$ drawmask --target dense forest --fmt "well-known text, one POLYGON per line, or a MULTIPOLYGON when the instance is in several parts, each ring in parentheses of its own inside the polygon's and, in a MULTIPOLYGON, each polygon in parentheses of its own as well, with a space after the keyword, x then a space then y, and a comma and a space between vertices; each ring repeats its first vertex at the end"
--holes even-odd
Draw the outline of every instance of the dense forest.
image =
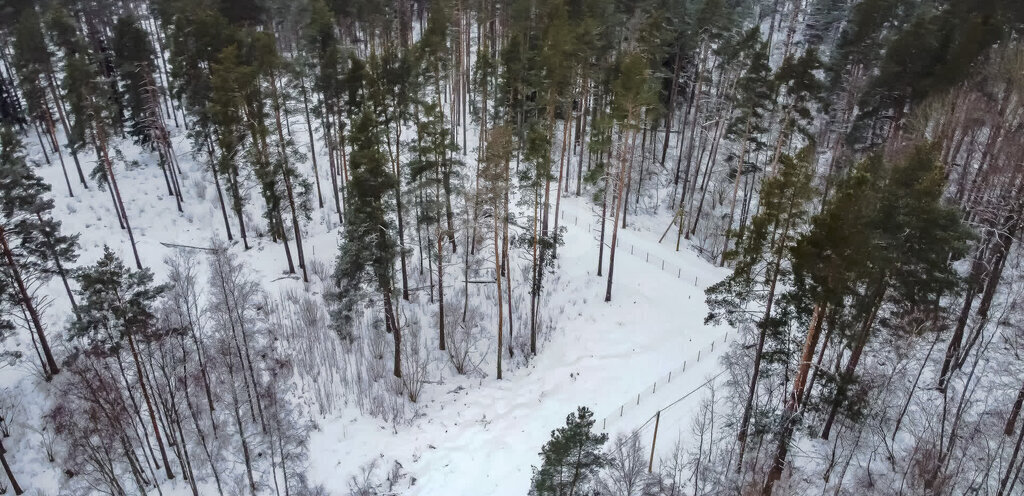
POLYGON ((0 463, 0 494, 214 495, 463 494, 453 480, 494 477, 475 494, 593 495, 816 494, 1012 495, 1024 493, 1024 258, 1024 1, 998 0, 0 0, 0 463), (691 341, 723 327, 738 336, 714 351, 714 377, 695 390, 683 424, 654 425, 655 435, 622 424, 612 430, 591 411, 620 401, 601 398, 678 366, 697 346, 665 349, 677 361, 651 364, 620 336, 602 341, 624 361, 600 361, 589 348, 610 328, 583 323, 593 307, 631 335, 647 332, 654 317, 614 305, 637 304, 646 290, 662 292, 675 329, 691 341), (503 419, 511 406, 487 395, 519 380, 554 396, 548 380, 582 385, 556 401, 587 405, 553 418, 503 419), (645 232, 657 239, 661 261, 718 275, 713 281, 693 279, 701 305, 630 264, 645 232), (327 474, 312 471, 334 426, 348 422, 382 447, 355 448, 327 474), (435 424, 461 448, 418 448, 405 468, 390 441, 435 424), (445 467, 442 477, 418 460, 462 449, 500 458, 491 464, 445 467), (561 338, 626 379, 614 386, 578 372, 561 338), (462 423, 431 406, 450 397, 475 398, 492 411, 462 423), (504 422, 510 433, 495 445, 471 443, 470 420, 483 429, 504 422), (519 468, 501 475, 476 473, 504 463, 519 468))

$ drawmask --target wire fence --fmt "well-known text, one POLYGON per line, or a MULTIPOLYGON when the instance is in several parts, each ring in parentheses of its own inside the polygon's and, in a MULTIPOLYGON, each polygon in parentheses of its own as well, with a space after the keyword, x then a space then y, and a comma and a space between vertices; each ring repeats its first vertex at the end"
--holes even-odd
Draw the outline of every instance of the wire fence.
MULTIPOLYGON (((632 256, 643 260, 648 264, 655 266, 662 271, 679 279, 682 279, 682 267, 675 263, 636 245, 625 241, 624 242, 621 236, 616 239, 617 253, 627 253, 632 256)), ((561 211, 559 217, 567 223, 571 221, 573 226, 581 226, 581 219, 574 215, 561 211)), ((594 233, 599 232, 599 228, 585 219, 582 219, 583 223, 589 232, 594 233)), ((694 286, 699 286, 699 277, 695 276, 693 282, 694 286)), ((606 227, 606 237, 610 239, 610 230, 606 227)), ((610 242, 606 241, 605 246, 611 248, 610 242)))
MULTIPOLYGON (((613 426, 628 414, 643 408, 652 408, 648 404, 659 389, 663 391, 674 381, 682 380, 701 360, 709 360, 717 346, 719 350, 727 346, 730 335, 734 330, 728 329, 724 334, 696 352, 696 354, 683 361, 681 365, 658 378, 649 386, 632 396, 599 421, 601 430, 607 432, 609 426, 613 426)), ((683 271, 681 266, 660 256, 631 243, 623 241, 619 236, 616 240, 617 253, 626 253, 656 267, 660 270, 681 279, 683 271)), ((717 380, 725 371, 723 370, 667 405, 659 408, 639 426, 634 428, 634 435, 638 434, 659 417, 661 412, 670 409, 717 380)), ((570 222, 577 227, 585 225, 589 233, 599 233, 599 228, 588 219, 569 214, 562 210, 559 216, 565 226, 570 222)), ((695 287, 700 285, 699 277, 695 276, 693 283, 695 287)), ((611 247, 610 242, 605 242, 606 247, 611 247)), ((606 230, 606 238, 611 236, 606 230)))
POLYGON ((603 418, 600 423, 602 431, 607 431, 609 425, 613 425, 627 414, 642 407, 647 408, 646 402, 660 389, 664 391, 672 382, 681 380, 687 376, 688 366, 691 371, 696 364, 703 360, 710 359, 717 346, 719 350, 727 346, 729 337, 732 330, 728 330, 720 337, 715 339, 708 345, 698 350, 696 354, 683 361, 681 365, 675 369, 671 370, 656 380, 649 386, 632 396, 603 418))
POLYGON ((703 389, 713 384, 721 376, 727 371, 724 369, 708 379, 703 383, 694 388, 658 410, 639 425, 632 429, 627 439, 635 438, 642 435, 646 435, 645 430, 654 423, 653 428, 654 430, 651 442, 651 454, 649 460, 648 473, 652 473, 654 465, 657 435, 661 418, 661 413, 669 410, 703 389))

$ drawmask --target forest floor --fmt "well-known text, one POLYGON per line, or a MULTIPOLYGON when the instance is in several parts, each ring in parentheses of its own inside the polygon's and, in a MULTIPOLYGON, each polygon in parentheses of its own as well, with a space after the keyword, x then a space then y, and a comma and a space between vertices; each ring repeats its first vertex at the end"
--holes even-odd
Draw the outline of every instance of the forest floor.
MULTIPOLYGON (((669 213, 630 215, 616 258, 612 302, 604 302, 606 279, 597 275, 599 219, 585 199, 563 197, 561 225, 567 227, 555 272, 546 286, 543 306, 553 317, 535 356, 525 367, 507 369, 503 381, 494 379, 493 346, 479 367, 483 373, 463 377, 441 364, 437 380, 427 384, 408 421, 396 426, 347 406, 327 415, 308 413, 316 425, 309 442, 309 478, 335 494, 347 494, 352 477, 362 478, 373 463, 376 478, 384 478, 397 461, 407 475, 396 485, 397 494, 520 495, 527 493, 532 465, 539 464, 538 451, 554 429, 564 424, 565 416, 581 404, 594 411, 598 428, 613 434, 644 426, 644 443, 649 446, 655 412, 671 404, 660 418, 658 453, 666 455, 680 436, 686 440, 691 432, 689 420, 702 394, 690 395, 721 369, 716 358, 726 335, 726 327, 704 326, 704 289, 727 274, 686 248, 676 253, 674 233, 659 245, 658 238, 669 220, 669 213)), ((118 177, 143 264, 154 271, 158 282, 164 279, 164 259, 179 245, 208 247, 225 235, 216 193, 203 166, 189 157, 189 144, 181 133, 173 141, 182 166, 183 213, 178 212, 152 155, 125 145, 126 160, 146 163, 119 170, 118 177)), ((21 435, 6 442, 10 458, 24 485, 50 495, 59 493, 61 469, 45 461, 40 432, 46 424, 40 417, 54 398, 39 376, 30 342, 22 336, 6 343, 26 355, 17 366, 0 367, 0 387, 17 400, 21 435)), ((39 172, 53 187, 54 215, 63 222, 64 232, 80 234, 80 265, 93 264, 107 244, 127 262, 133 259, 129 242, 117 223, 109 192, 71 182, 76 195, 69 198, 57 157, 47 166, 37 146, 29 142, 29 160, 40 165, 39 172)), ((300 277, 286 274, 282 247, 255 230, 257 215, 251 215, 250 250, 244 252, 239 242, 232 245, 270 295, 305 289, 300 277)), ((328 208, 315 210, 306 226, 306 257, 332 266, 339 241, 337 216, 328 208)), ((39 292, 51 302, 44 312, 50 340, 62 355, 69 347, 62 335, 71 311, 57 279, 39 292)), ((91 156, 80 157, 86 171, 95 165, 91 156)), ((516 321, 514 333, 527 333, 527 327, 516 321)), ((73 175, 73 164, 65 152, 68 171, 73 175)), ((421 320, 427 334, 433 323, 421 320)), ((176 487, 165 489, 165 494, 177 494, 176 487)))
MULTIPOLYGON (((528 491, 532 465, 539 465, 538 453, 553 429, 563 425, 566 415, 582 405, 594 410, 598 428, 612 433, 632 431, 665 406, 701 386, 720 367, 714 356, 704 355, 698 364, 693 361, 699 350, 724 337, 726 329, 702 325, 706 310, 703 292, 705 286, 724 277, 724 272, 686 249, 677 253, 666 238, 664 247, 657 244, 658 234, 640 227, 638 231, 619 231, 623 241, 669 258, 683 269, 669 272, 620 247, 616 259, 612 302, 604 302, 606 279, 596 275, 598 245, 589 206, 576 199, 563 200, 562 206, 569 220, 564 245, 559 250, 558 282, 550 291, 547 301, 561 316, 548 341, 540 344, 538 355, 527 367, 506 373, 503 380, 450 377, 442 384, 428 387, 413 421, 393 435, 388 425, 365 416, 349 415, 325 421, 310 441, 312 481, 338 488, 342 474, 361 476, 357 468, 378 459, 379 477, 396 461, 417 481, 401 494, 428 495, 524 495, 528 491), (651 384, 690 359, 686 371, 652 393, 651 384)), ((660 421, 658 453, 668 454, 680 434, 687 440, 690 430, 689 419, 701 396, 694 394, 665 412, 660 421)), ((641 225, 668 225, 665 219, 639 218, 641 225)), ((644 443, 649 447, 652 423, 644 428, 644 443)))

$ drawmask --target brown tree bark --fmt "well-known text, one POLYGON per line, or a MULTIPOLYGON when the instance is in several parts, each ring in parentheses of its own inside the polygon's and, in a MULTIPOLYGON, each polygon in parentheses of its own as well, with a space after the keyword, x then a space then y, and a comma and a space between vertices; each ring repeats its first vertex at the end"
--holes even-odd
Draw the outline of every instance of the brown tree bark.
MULTIPOLYGON (((605 302, 611 301, 615 257, 620 214, 626 207, 624 196, 631 170, 629 165, 637 134, 635 130, 631 130, 623 144, 617 181, 617 192, 613 199, 614 211, 614 220, 612 227, 611 245, 610 249, 605 302), (626 143, 630 143, 627 147, 626 143)), ((626 122, 633 122, 633 112, 631 108, 626 122)))
POLYGON ((35 306, 16 262, 9 244, 4 226, 0 224, 0 245, 7 262, 8 269, 14 279, 21 297, 21 303, 29 315, 45 359, 42 364, 47 382, 51 380, 53 375, 57 375, 60 371, 47 340, 43 329, 38 311, 35 306))
POLYGON ((6 475, 16 496, 24 494, 24 491, 18 482, 12 470, 6 457, 7 452, 4 446, 2 437, 0 437, 0 465, 2 465, 6 475))

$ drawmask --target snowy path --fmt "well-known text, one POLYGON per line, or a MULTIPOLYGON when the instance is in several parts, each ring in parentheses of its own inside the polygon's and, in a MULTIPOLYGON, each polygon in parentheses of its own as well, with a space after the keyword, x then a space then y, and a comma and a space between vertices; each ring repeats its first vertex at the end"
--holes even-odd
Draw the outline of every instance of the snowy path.
MULTIPOLYGON (((716 339, 720 341, 725 329, 702 326, 705 309, 702 287, 694 287, 693 276, 705 281, 719 280, 725 273, 688 251, 672 253, 688 273, 682 278, 662 271, 636 257, 617 256, 612 303, 603 302, 606 278, 596 276, 597 246, 584 226, 568 226, 565 246, 559 249, 561 285, 551 291, 547 304, 563 313, 550 340, 541 343, 539 353, 528 368, 508 372, 505 380, 477 379, 455 393, 460 377, 426 390, 418 418, 391 436, 386 425, 353 414, 324 423, 311 440, 311 475, 315 481, 339 488, 364 464, 378 457, 385 466, 396 458, 418 480, 409 494, 481 495, 521 495, 527 493, 532 465, 538 463, 537 453, 553 429, 564 423, 565 416, 580 404, 590 407, 600 419, 716 339)), ((609 431, 633 429, 661 407, 700 385, 718 367, 714 357, 707 357, 652 396, 643 398, 640 406, 609 426, 609 431)), ((674 439, 680 426, 688 430, 688 406, 680 404, 671 409, 675 419, 662 416, 662 439, 674 439)), ((564 210, 582 219, 590 213, 574 199, 562 201, 564 210)), ((637 236, 636 244, 653 244, 637 236)), ((658 448, 671 447, 668 441, 658 448)))

